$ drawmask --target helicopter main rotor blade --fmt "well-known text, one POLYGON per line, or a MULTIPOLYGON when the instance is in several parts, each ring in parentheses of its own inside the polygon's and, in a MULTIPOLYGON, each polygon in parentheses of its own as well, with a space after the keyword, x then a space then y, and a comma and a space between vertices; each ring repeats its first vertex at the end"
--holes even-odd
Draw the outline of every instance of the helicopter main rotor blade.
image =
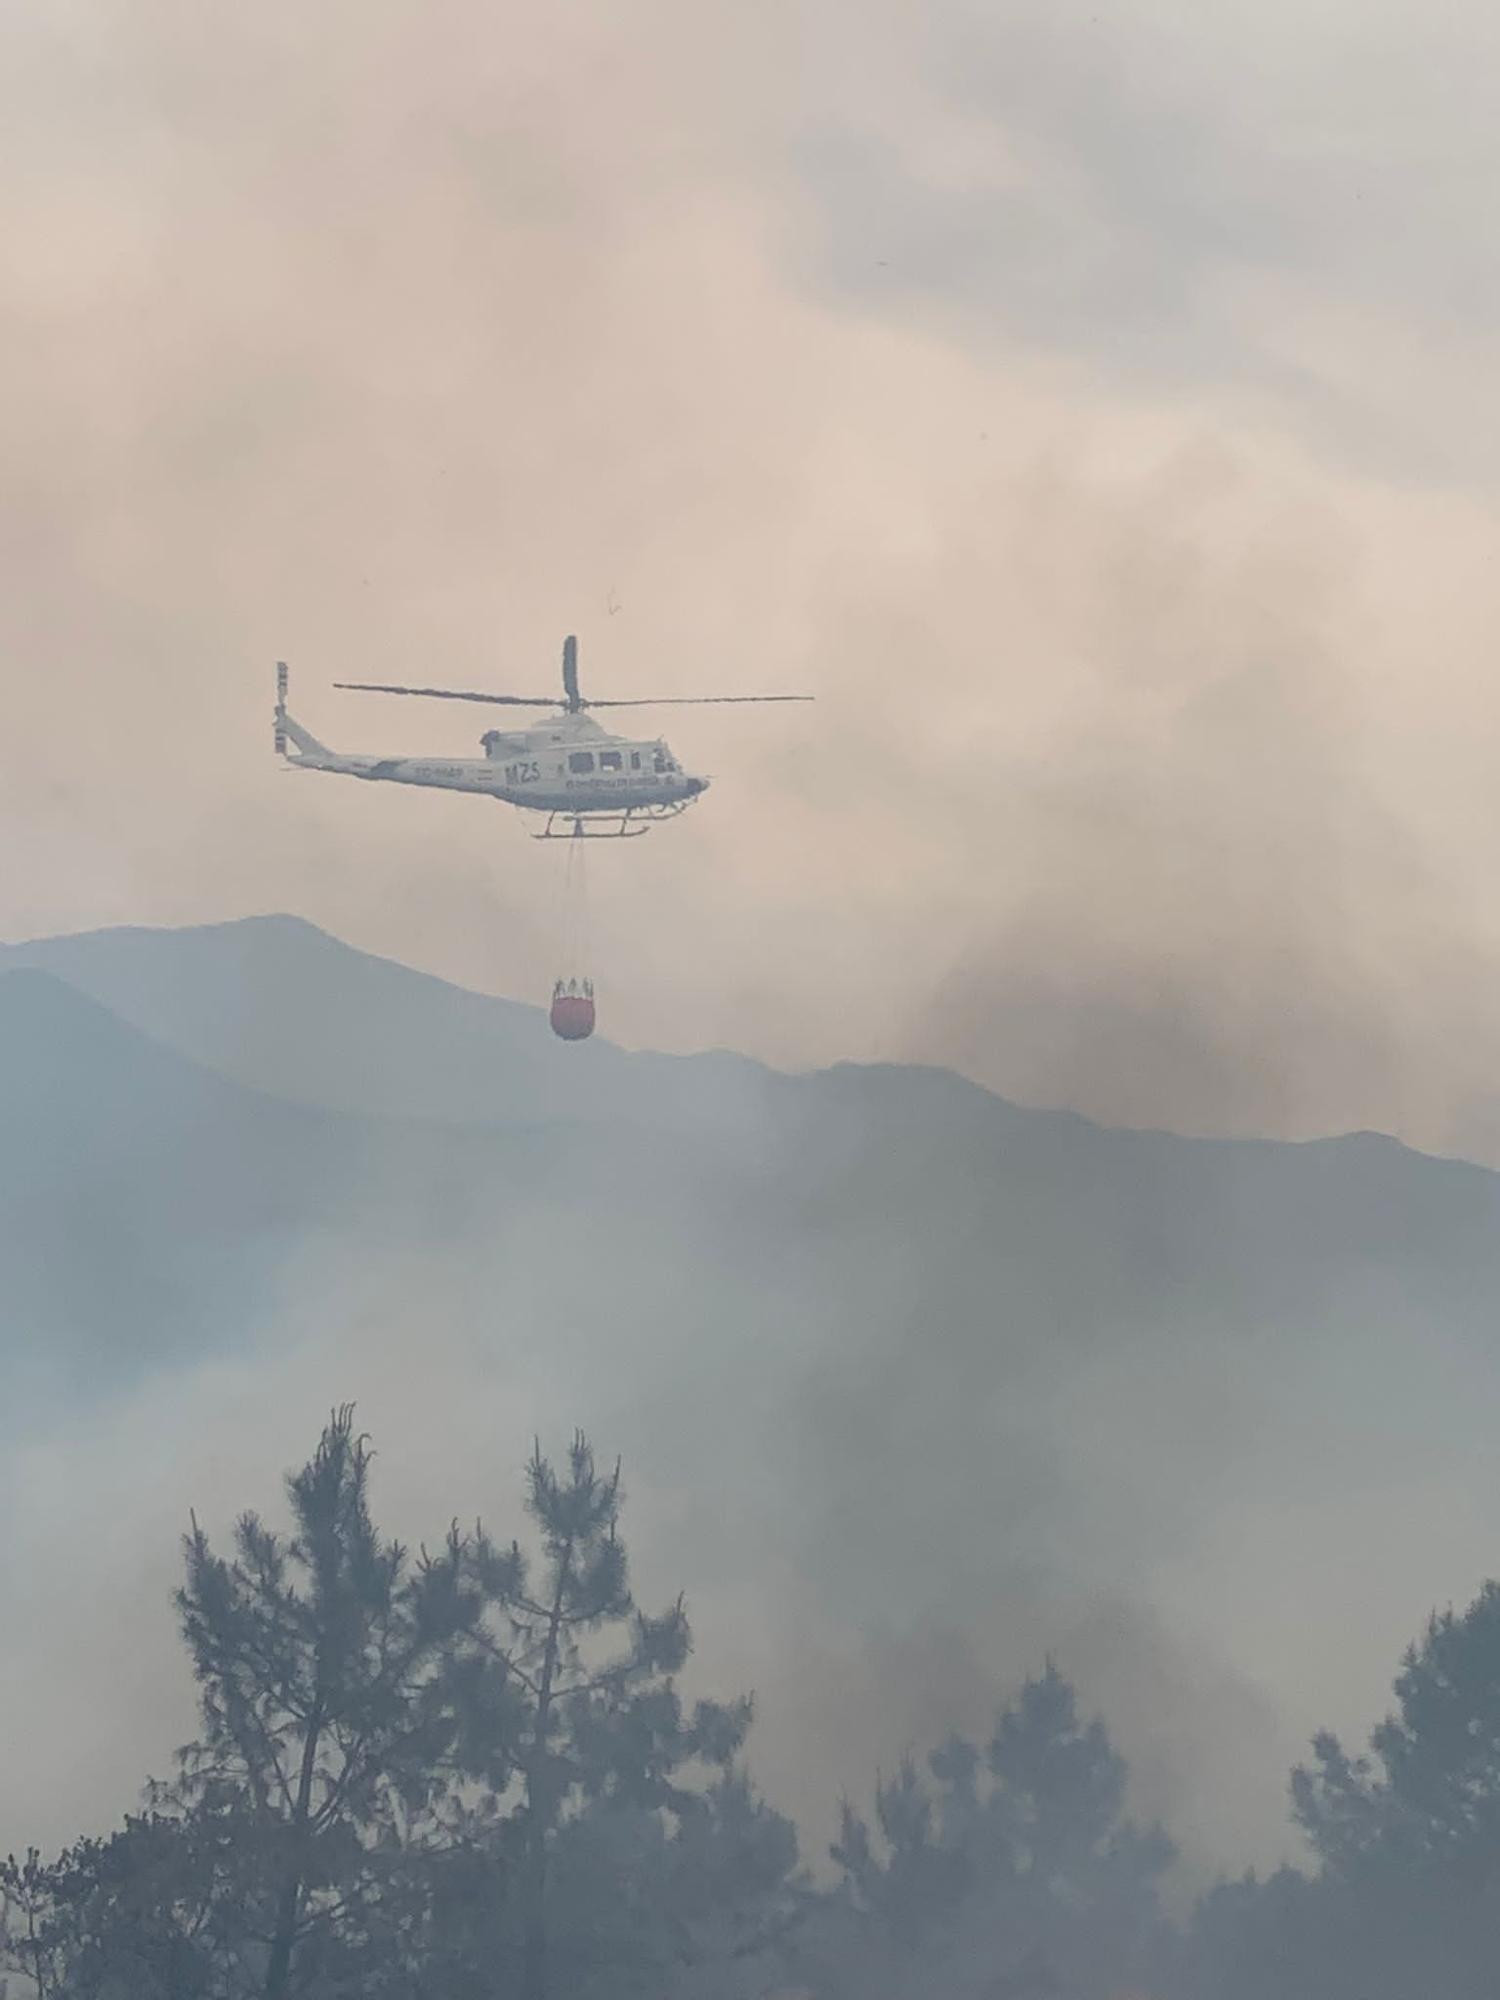
POLYGON ((333 683, 337 689, 352 691, 381 692, 400 695, 502 705, 555 709, 563 705, 556 697, 521 697, 505 694, 386 684, 352 683, 333 683))
POLYGON ((811 702, 817 697, 801 694, 771 694, 766 695, 689 697, 634 698, 587 700, 581 704, 587 708, 609 708, 645 706, 731 704, 775 702, 811 702))
POLYGON ((711 705, 777 702, 812 702, 816 697, 803 694, 783 694, 731 696, 586 699, 576 695, 576 677, 568 699, 560 701, 555 697, 523 697, 507 694, 390 684, 356 683, 334 683, 335 688, 347 691, 381 692, 398 695, 479 703, 552 709, 565 707, 574 712, 587 709, 673 705, 711 705))

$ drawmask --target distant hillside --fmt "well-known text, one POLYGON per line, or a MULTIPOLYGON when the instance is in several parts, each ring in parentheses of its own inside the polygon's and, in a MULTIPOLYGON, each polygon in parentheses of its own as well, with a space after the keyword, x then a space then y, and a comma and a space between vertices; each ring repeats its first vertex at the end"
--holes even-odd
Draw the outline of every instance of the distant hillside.
POLYGON ((1019 1109, 946 1072, 852 1065, 797 1078, 727 1055, 678 1058, 556 1043, 538 1010, 471 992, 349 948, 293 918, 268 918, 187 931, 115 930, 3 949, 0 968, 39 968, 102 1005, 67 1004, 53 980, 13 970, 0 1023, 9 1132, 17 1134, 13 1090, 41 1093, 52 1186, 62 1186, 74 1156, 99 1188, 117 1173, 122 1194, 188 1220, 219 1196, 211 1230, 223 1239, 320 1226, 331 1210, 396 1199, 410 1216, 438 1189, 451 1222, 453 1146, 479 1183, 518 1172, 513 1142, 526 1134, 528 1168, 588 1194, 587 1226, 603 1228, 646 1201, 667 1237, 657 1252, 699 1258, 705 1219, 721 1251, 773 1275, 801 1268, 889 1319, 903 1297, 924 1320, 943 1307, 953 1322, 931 1338, 957 1339, 961 1323, 1004 1321, 1006 1344, 1085 1345, 1130 1323, 1161 1328, 1188 1320, 1246 1332, 1264 1320, 1336 1321, 1378 1281, 1387 1307, 1486 1343, 1500 1284, 1500 1177, 1476 1166, 1427 1158, 1373 1134, 1306 1144, 1207 1141, 1106 1130, 1070 1114, 1019 1109))
POLYGON ((372 1228, 422 1231, 456 1161, 450 1134, 439 1145, 421 1130, 300 1105, 230 1081, 131 1027, 67 983, 37 969, 0 970, 0 1355, 39 1382, 87 1384, 95 1391, 139 1377, 143 1368, 174 1354, 191 1360, 253 1335, 275 1312, 289 1259, 313 1242, 343 1239, 353 1246, 372 1228))
POLYGON ((702 1118, 761 1074, 757 1065, 736 1056, 669 1058, 625 1054, 601 1039, 565 1048, 548 1033, 537 1008, 470 992, 388 960, 358 952, 294 917, 272 916, 186 930, 117 929, 0 947, 0 966, 32 966, 54 973, 144 1031, 210 1067, 260 1089, 326 1106, 461 1121, 587 1115, 702 1118))

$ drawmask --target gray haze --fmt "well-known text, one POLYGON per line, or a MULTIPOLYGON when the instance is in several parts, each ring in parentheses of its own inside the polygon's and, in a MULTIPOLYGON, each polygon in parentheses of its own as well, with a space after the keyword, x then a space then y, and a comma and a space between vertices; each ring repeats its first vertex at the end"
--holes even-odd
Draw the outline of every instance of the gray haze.
POLYGON ((1215 1143, 1102 1130, 1070 1115, 1018 1110, 942 1072, 854 1067, 789 1078, 734 1057, 668 1058, 553 1046, 538 1015, 357 955, 303 924, 277 919, 207 930, 68 937, 0 956, 8 1407, 5 1690, 32 1727, 8 1749, 5 1839, 61 1838, 128 1805, 147 1766, 163 1769, 190 1713, 166 1599, 187 1508, 222 1528, 308 1446, 323 1408, 354 1393, 380 1447, 381 1516, 407 1537, 436 1536, 452 1512, 514 1528, 517 1468, 534 1433, 561 1441, 579 1420, 626 1462, 643 1595, 691 1594, 703 1686, 758 1691, 757 1771, 820 1848, 839 1794, 954 1727, 982 1728, 993 1704, 1051 1648, 1107 1713, 1135 1767, 1137 1805, 1169 1816, 1196 1874, 1288 1852, 1284 1773, 1314 1727, 1331 1720, 1354 1733, 1379 1706, 1399 1648, 1435 1598, 1465 1595, 1485 1572, 1500 1524, 1490 1476, 1500 1180, 1366 1136, 1317 1146, 1215 1143), (1380 1547, 1378 1580, 1355 1552, 1380 1547))
MULTIPOLYGON (((332 1, 322 6, 19 1, 0 20, 4 259, 0 280, 4 938, 291 910, 360 946, 515 1003, 542 995, 558 967, 560 863, 496 808, 282 775, 269 754, 270 662, 291 659, 298 710, 334 743, 386 749, 470 744, 482 723, 330 692, 345 675, 532 687, 573 628, 600 693, 807 687, 816 709, 684 712, 672 740, 716 785, 690 818, 594 867, 594 960, 608 1032, 630 1050, 733 1050, 793 1072, 846 1061, 945 1065, 1016 1100, 1179 1133, 1295 1138, 1363 1128, 1500 1164, 1494 514, 1493 10, 1385 5, 761 5, 332 1)), ((32 1412, 7 1453, 9 1631, 0 1682, 35 1745, 80 1730, 67 1775, 10 1762, 7 1801, 44 1838, 127 1803, 143 1762, 186 1726, 164 1597, 187 1504, 221 1523, 303 1448, 324 1405, 354 1393, 382 1443, 383 1505, 404 1532, 436 1532, 454 1505, 502 1518, 529 1434, 585 1424, 629 1457, 646 1581, 693 1590, 707 1678, 762 1686, 764 1774, 800 1812, 949 1718, 970 1721, 1051 1642, 1116 1714, 1147 1793, 1211 1861, 1277 1850, 1282 1766, 1321 1720, 1358 1730, 1415 1620, 1495 1566, 1483 1260, 1444 1304, 1431 1245, 1416 1303, 1370 1241, 1349 1236, 1335 1301, 1312 1284, 1243 1318, 1251 1265, 1189 1284, 1144 1223, 1135 1305, 1073 1321, 1040 1275, 948 1263, 913 1297, 872 1224, 819 1276, 820 1188, 778 1221, 788 1270, 704 1208, 648 1212, 665 1184, 634 1172, 643 1090, 672 1145, 719 1146, 753 1183, 775 1156, 763 1074, 743 1059, 540 1066, 533 1019, 456 1009, 453 1060, 380 1073, 359 1015, 302 1024, 370 1065, 330 1082, 281 1012, 258 1017, 243 962, 220 963, 198 1007, 111 946, 111 1020, 19 980, 8 1002, 18 1049, 52 1025, 58 1093, 87 1049, 114 1124, 52 1126, 27 1054, 8 1073, 36 1149, 11 1158, 18 1270, 10 1353, 32 1412), (580 1072, 613 1091, 610 1199, 584 1262, 564 1190, 527 1169, 525 1122, 556 1173, 580 1072), (512 1122, 510 1166, 460 1174, 421 1110, 512 1122), (201 1129, 304 1174, 198 1190, 183 1166, 201 1129), (66 1333, 113 1304, 130 1351, 71 1352, 66 1333), (362 1099, 406 1076, 404 1151, 362 1099), (71 1254, 106 1222, 137 1268, 71 1254), (124 1021, 170 1044, 168 1068, 114 1040, 124 1021), (600 1307, 617 1269, 634 1302, 625 1328, 600 1307)), ((820 1163, 840 1200, 895 1198, 861 1180, 868 1129, 820 1163)))

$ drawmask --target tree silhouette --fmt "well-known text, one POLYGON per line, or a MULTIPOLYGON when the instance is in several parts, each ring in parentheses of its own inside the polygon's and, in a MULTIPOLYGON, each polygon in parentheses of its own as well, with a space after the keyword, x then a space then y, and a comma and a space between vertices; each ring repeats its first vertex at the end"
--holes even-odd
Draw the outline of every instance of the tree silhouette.
POLYGON ((341 1974, 336 1946, 373 1907, 393 1859, 420 1839, 444 1788, 452 1724, 440 1696, 440 1667, 456 1639, 475 1625, 479 1598, 464 1573, 463 1546, 454 1534, 437 1557, 411 1558, 400 1544, 378 1538, 368 1507, 369 1450, 347 1406, 331 1417, 312 1460, 286 1482, 295 1528, 285 1540, 248 1512, 236 1524, 232 1557, 217 1556, 196 1520, 185 1542, 187 1576, 176 1600, 199 1691, 203 1735, 180 1754, 177 1780, 154 1790, 154 1804, 187 1819, 203 1836, 222 1827, 236 1848, 247 1962, 264 1964, 258 1986, 265 2000, 285 2000, 295 1985, 330 1990, 341 1974))
MULTIPOLYGON (((485 1607, 461 1646, 451 1680, 460 1766, 484 1787, 484 1803, 469 1825, 488 1821, 499 1850, 515 1856, 519 1922, 517 1981, 522 2000, 549 2000, 557 1954, 565 1956, 567 1992, 622 1991, 633 1977, 660 1992, 664 1968, 693 1956, 680 1893, 693 1868, 706 1865, 706 1847, 689 1858, 696 1837, 723 1839, 736 1814, 743 1833, 751 1800, 727 1781, 752 1716, 750 1700, 683 1706, 674 1679, 690 1655, 690 1630, 681 1599, 657 1616, 646 1615, 634 1604, 619 1524, 622 1497, 619 1466, 602 1475, 583 1434, 575 1435, 562 1476, 536 1447, 527 1471, 527 1510, 540 1539, 540 1562, 531 1563, 516 1542, 501 1548, 479 1529, 466 1550, 466 1569, 485 1607), (716 1792, 688 1782, 694 1766, 725 1774, 716 1792)), ((788 1825, 769 1814, 757 1830, 776 1847, 778 1884, 796 1859, 788 1825)))
POLYGON ((235 1988, 234 1941, 240 1929, 233 1910, 238 1871, 227 1843, 197 1840, 192 1827, 175 1817, 134 1816, 108 1838, 80 1840, 46 1865, 33 1849, 22 1863, 11 1857, 0 1868, 0 1956, 30 1981, 41 2000, 205 2000, 235 1988))
POLYGON ((1394 1685, 1398 1708, 1373 1731, 1367 1757, 1351 1758, 1331 1732, 1314 1740, 1314 1762, 1293 1773, 1293 1811, 1326 1867, 1343 1874, 1383 1866, 1422 1870, 1433 1863, 1489 1877, 1500 1867, 1500 1584, 1487 1582, 1466 1612, 1433 1615, 1420 1642, 1409 1647, 1394 1685))
POLYGON ((1100 1722, 1080 1722, 1074 1690, 1051 1662, 999 1717, 986 1751, 956 1736, 930 1757, 925 1779, 909 1759, 877 1790, 875 1830, 846 1804, 833 1854, 843 1872, 846 1904, 863 1922, 867 1937, 860 1980, 891 1978, 899 1991, 918 1962, 929 1980, 940 1966, 947 1993, 984 2000, 1006 1993, 1107 1994, 1125 1985, 1159 1920, 1155 1886, 1173 1851, 1161 1831, 1139 1829, 1124 1815, 1125 1767, 1100 1722), (891 1971, 886 1954, 868 1941, 871 1926, 903 1955, 907 1969, 891 1971))

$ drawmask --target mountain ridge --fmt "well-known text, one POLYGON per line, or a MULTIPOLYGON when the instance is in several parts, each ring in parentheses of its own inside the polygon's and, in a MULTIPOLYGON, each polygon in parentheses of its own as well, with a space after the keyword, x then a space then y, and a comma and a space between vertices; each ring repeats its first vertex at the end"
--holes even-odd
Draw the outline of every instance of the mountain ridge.
MULTIPOLYGON (((61 1211, 71 1178, 98 1191, 115 1172, 125 1212, 157 1189, 152 1254, 169 1263, 193 1248, 172 1238, 173 1205, 224 1238, 240 1200, 246 1226, 424 1244, 424 1229, 453 1242, 491 1206, 512 1215, 566 1187, 585 1227, 644 1232, 659 1259, 702 1269, 702 1242, 862 1298, 871 1271, 882 1270, 894 1299, 921 1274, 931 1297, 983 1282, 1028 1312, 1100 1324, 1107 1313, 1170 1327, 1187 1314, 1321 1312, 1352 1280, 1389 1282, 1433 1312, 1500 1281, 1500 1176, 1479 1164, 1420 1153, 1385 1135, 1352 1133, 1313 1140, 1209 1139, 1101 1126, 1077 1113, 1017 1106, 948 1071, 853 1063, 793 1076, 738 1057, 676 1057, 551 1043, 541 1011, 471 993, 345 946, 300 920, 260 919, 195 932, 118 930, 0 950, 0 1104, 11 1145, 0 1157, 9 1186, 52 1187, 61 1211), (245 1008, 236 1017, 224 995, 243 976, 245 1008), (160 1000, 166 1016, 157 1034, 139 1020, 160 1000), (476 1061, 490 1094, 470 1089, 476 1061)), ((1463 1341, 1479 1337, 1475 1310, 1463 1308, 1463 1341)))
MULTIPOLYGON (((715 1048, 684 1053, 624 1048, 600 1034, 584 1045, 557 1046, 547 1035, 545 1008, 503 995, 491 994, 349 944, 302 917, 271 911, 205 925, 105 927, 0 944, 0 973, 31 968, 50 973, 153 1040, 178 1050, 214 1073, 291 1102, 309 1100, 336 1109, 485 1125, 512 1106, 471 1100, 454 1103, 447 1093, 394 1106, 371 1104, 350 1085, 321 1089, 311 1068, 277 1084, 252 1054, 245 1070, 233 1057, 248 1054, 231 1036, 216 1045, 205 1024, 173 1006, 186 951, 202 965, 224 943, 214 996, 240 981, 243 995, 274 1001, 278 1028, 306 1025, 284 982, 306 979, 316 962, 357 977, 392 981, 404 993, 455 1011, 459 1024, 490 1034, 503 1029, 499 1044, 525 1064, 538 1067, 547 1090, 566 1082, 555 1100, 534 1095, 545 1117, 579 1103, 578 1078, 591 1090, 633 1068, 656 1090, 664 1077, 731 1076, 741 1088, 813 1083, 897 1092, 917 1087, 941 1092, 974 1111, 1128 1139, 1172 1141, 1206 1149, 1250 1147, 1309 1148, 1380 1142, 1418 1159, 1467 1167, 1493 1177, 1498 1169, 1465 1156, 1428 1151, 1371 1127, 1286 1139, 1257 1134, 1189 1135, 1165 1127, 1108 1125, 1066 1106, 1023 1104, 939 1064, 841 1060, 810 1070, 787 1071, 737 1051, 715 1048)), ((683 1094, 674 1090, 657 1109, 681 1115, 683 1094)), ((372 1061, 363 1074, 378 1074, 387 1064, 372 1061)), ((218 1018, 233 1021, 233 1009, 222 1009, 218 1018)))

